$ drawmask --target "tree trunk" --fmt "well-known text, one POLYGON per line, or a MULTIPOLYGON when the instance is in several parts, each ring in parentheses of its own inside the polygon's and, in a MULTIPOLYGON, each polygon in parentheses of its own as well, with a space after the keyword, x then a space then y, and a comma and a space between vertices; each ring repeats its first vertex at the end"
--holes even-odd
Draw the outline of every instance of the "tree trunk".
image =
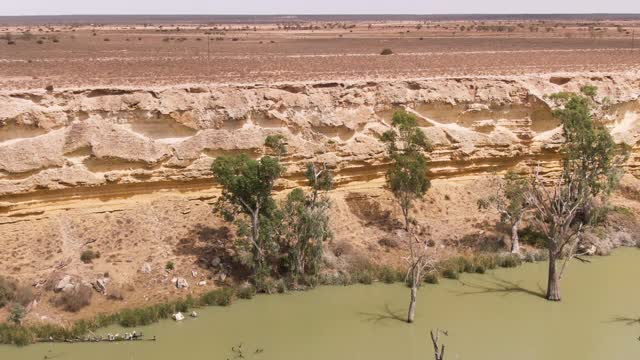
POLYGON ((548 285, 546 299, 552 301, 559 301, 561 300, 558 275, 556 265, 556 256, 555 251, 551 250, 549 252, 549 262, 548 281, 548 285))
POLYGON ((417 284, 413 283, 411 289, 411 297, 408 314, 407 322, 409 323, 413 323, 414 321, 415 312, 415 308, 417 297, 417 284))
POLYGON ((511 245, 511 253, 515 254, 519 254, 520 253, 519 234, 518 236, 519 221, 516 221, 516 222, 512 224, 511 245))
POLYGON ((257 264, 256 268, 261 270, 263 257, 262 250, 259 245, 259 210, 255 210, 253 213, 251 218, 252 234, 253 245, 255 248, 256 259, 255 260, 257 264))
POLYGON ((409 232, 409 213, 408 208, 403 207, 402 210, 405 222, 405 231, 409 232))

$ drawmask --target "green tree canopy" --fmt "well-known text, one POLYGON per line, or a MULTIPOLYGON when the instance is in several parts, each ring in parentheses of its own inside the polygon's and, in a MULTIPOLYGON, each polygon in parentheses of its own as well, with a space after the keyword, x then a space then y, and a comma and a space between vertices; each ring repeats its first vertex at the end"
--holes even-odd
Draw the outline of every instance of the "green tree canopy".
POLYGON ((592 117, 590 107, 590 99, 582 96, 572 95, 562 109, 554 110, 553 114, 562 122, 565 143, 562 148, 564 177, 577 172, 581 188, 592 196, 596 196, 602 193, 608 194, 617 184, 621 173, 621 164, 626 160, 628 151, 624 145, 617 146, 609 132, 601 122, 595 121, 592 117))
POLYGON ((386 144, 389 159, 393 162, 386 174, 386 185, 399 203, 405 220, 405 229, 409 231, 409 212, 415 199, 423 197, 430 186, 430 181, 427 176, 427 159, 422 153, 431 149, 431 145, 422 131, 418 126, 416 116, 401 110, 395 112, 392 119, 392 124, 394 128, 383 133, 380 140, 386 144))
POLYGON ((227 221, 237 221, 240 234, 244 234, 247 227, 245 219, 249 217, 250 227, 250 233, 247 237, 250 241, 250 247, 252 258, 247 263, 253 268, 255 280, 259 281, 270 273, 268 261, 269 250, 273 247, 273 228, 276 205, 272 197, 273 183, 283 174, 284 168, 276 158, 265 156, 258 160, 251 159, 244 154, 235 156, 221 156, 215 159, 212 165, 212 171, 216 182, 222 186, 222 196, 218 199, 217 209, 227 221), (238 215, 244 215, 247 217, 238 219, 238 215))

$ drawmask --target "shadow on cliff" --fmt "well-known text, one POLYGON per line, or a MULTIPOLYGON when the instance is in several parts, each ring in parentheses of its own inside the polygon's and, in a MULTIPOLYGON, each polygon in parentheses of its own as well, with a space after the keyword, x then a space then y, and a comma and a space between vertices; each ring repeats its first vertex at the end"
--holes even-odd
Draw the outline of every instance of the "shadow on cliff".
POLYGON ((234 237, 232 229, 225 225, 217 227, 207 226, 202 224, 198 224, 189 232, 187 236, 179 240, 175 250, 174 251, 176 255, 197 257, 195 264, 202 269, 220 271, 233 274, 235 276, 241 276, 245 275, 246 269, 233 261, 230 247, 234 237))
POLYGON ((351 192, 346 195, 345 200, 352 214, 365 223, 365 226, 373 226, 386 232, 390 232, 397 229, 402 229, 404 225, 392 216, 392 211, 382 208, 380 202, 373 199, 367 194, 354 192, 351 192))

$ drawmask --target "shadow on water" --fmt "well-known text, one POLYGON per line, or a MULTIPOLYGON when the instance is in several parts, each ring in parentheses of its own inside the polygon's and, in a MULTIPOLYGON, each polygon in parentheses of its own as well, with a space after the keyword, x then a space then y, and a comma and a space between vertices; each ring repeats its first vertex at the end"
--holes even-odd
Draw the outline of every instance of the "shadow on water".
POLYGON ((385 304, 384 308, 381 312, 377 313, 373 313, 361 312, 357 313, 361 316, 365 317, 364 321, 377 323, 382 321, 389 320, 393 320, 402 322, 406 322, 406 319, 403 314, 399 310, 395 311, 390 308, 389 304, 385 304))
POLYGON ((606 322, 611 323, 623 323, 628 326, 636 325, 640 325, 640 317, 630 318, 632 317, 619 316, 615 316, 610 320, 606 322))
POLYGON ((461 296, 485 294, 500 294, 507 295, 515 293, 521 293, 545 299, 545 294, 544 290, 540 284, 537 284, 538 288, 537 290, 528 289, 523 287, 518 283, 497 277, 493 274, 488 281, 487 279, 484 283, 459 281, 464 286, 473 289, 469 291, 452 291, 455 295, 461 296))

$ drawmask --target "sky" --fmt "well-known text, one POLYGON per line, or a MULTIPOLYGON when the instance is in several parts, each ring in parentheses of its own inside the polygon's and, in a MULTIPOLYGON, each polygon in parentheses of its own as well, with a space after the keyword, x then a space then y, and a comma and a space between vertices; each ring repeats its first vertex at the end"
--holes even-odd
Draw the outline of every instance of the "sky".
POLYGON ((236 14, 458 14, 553 13, 640 13, 640 0, 320 0, 145 0, 0 0, 0 15, 58 15, 91 14, 203 14, 211 15, 236 14))

